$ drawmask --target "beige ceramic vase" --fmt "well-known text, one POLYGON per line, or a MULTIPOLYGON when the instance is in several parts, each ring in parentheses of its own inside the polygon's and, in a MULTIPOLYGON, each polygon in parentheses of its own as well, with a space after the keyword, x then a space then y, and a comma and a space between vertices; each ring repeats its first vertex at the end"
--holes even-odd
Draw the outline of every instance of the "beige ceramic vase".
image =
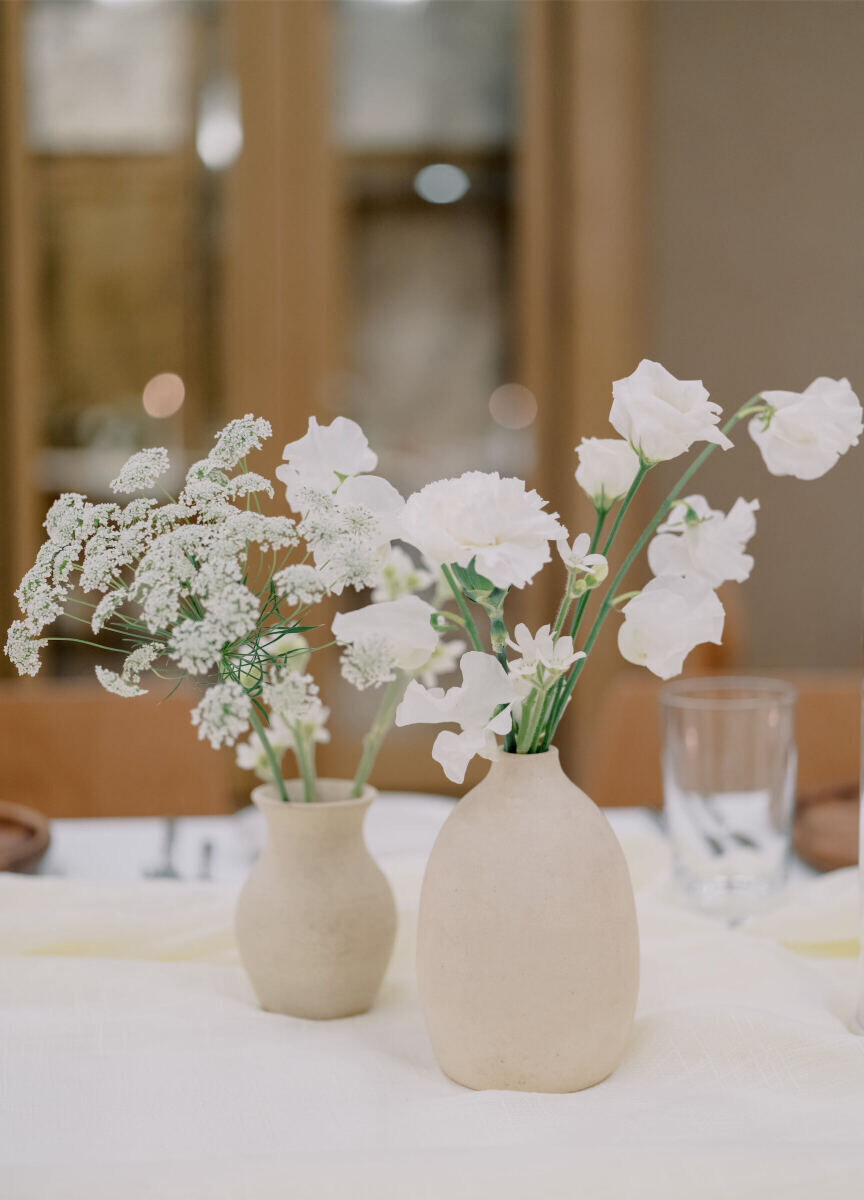
POLYGON ((305 803, 297 780, 285 784, 291 801, 283 802, 272 784, 255 788, 251 798, 267 820, 267 843, 240 894, 236 914, 236 933, 240 956, 264 1010, 302 1018, 323 1019, 346 1017, 367 1011, 375 1000, 392 952, 396 929, 396 909, 390 885, 368 851, 363 836, 363 819, 377 792, 367 786, 359 799, 350 799, 351 781, 318 780, 319 802, 305 803))
POLYGON ((418 927, 418 973, 421 997, 434 1052, 445 1075, 470 1088, 564 1093, 588 1088, 606 1078, 620 1062, 630 1037, 638 989, 639 945, 632 886, 622 850, 602 812, 563 774, 556 749, 537 755, 504 755, 493 763, 485 779, 459 802, 443 827, 432 850, 423 884, 418 927))

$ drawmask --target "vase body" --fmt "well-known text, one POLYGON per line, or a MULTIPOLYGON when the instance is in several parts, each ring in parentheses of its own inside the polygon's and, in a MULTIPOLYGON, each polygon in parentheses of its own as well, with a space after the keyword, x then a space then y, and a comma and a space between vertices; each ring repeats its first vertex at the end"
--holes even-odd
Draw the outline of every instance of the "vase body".
POLYGON ((396 909, 389 883, 369 853, 363 835, 364 816, 376 793, 368 787, 361 798, 350 799, 351 781, 318 780, 318 802, 304 803, 301 786, 294 780, 286 784, 291 802, 282 802, 274 785, 256 787, 251 796, 267 822, 267 842, 240 894, 236 914, 236 935, 241 958, 263 1009, 301 1018, 326 1019, 350 1016, 366 1011, 375 1000, 392 952, 396 928, 396 909))
POLYGON ((487 777, 461 800, 443 826, 431 854, 423 884, 418 926, 418 980, 431 1042, 441 1068, 452 1080, 471 1088, 565 1093, 588 1088, 606 1078, 621 1061, 630 1035, 638 990, 639 950, 633 891, 623 852, 602 812, 563 774, 555 749, 541 755, 504 755, 493 763, 487 777))

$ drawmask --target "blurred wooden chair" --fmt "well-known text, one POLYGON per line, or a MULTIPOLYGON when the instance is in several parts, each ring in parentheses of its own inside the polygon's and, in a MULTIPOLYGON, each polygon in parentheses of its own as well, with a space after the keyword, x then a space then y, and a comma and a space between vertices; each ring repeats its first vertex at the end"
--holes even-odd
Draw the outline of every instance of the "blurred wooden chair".
MULTIPOLYGON (((601 806, 643 805, 662 809, 661 734, 658 694, 663 683, 645 672, 625 671, 610 684, 601 702, 592 752, 588 755, 583 779, 579 781, 594 801, 601 806)), ((796 731, 798 750, 798 793, 847 784, 858 779, 860 746, 861 671, 846 670, 750 670, 719 673, 725 674, 769 676, 787 680, 797 688, 796 731)))
POLYGON ((160 704, 160 696, 150 695, 128 700, 118 699, 91 682, 0 680, 0 798, 30 806, 51 817, 84 817, 205 814, 232 811, 228 756, 213 751, 208 744, 199 741, 188 716, 188 696, 160 704))

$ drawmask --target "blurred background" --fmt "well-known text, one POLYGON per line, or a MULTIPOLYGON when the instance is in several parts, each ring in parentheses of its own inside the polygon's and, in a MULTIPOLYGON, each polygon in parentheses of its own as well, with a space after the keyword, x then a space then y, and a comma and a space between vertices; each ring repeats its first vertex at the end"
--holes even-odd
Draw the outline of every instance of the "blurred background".
MULTIPOLYGON (((630 373, 642 356, 658 359, 680 378, 700 378, 726 409, 765 387, 801 390, 817 375, 845 376, 864 390, 864 75, 864 3, 524 0, 5 0, 0 3, 0 402, 3 411, 0 603, 5 624, 14 617, 12 591, 38 548, 43 511, 62 490, 99 498, 124 457, 143 445, 167 445, 178 468, 200 456, 223 421, 248 411, 271 418, 276 432, 266 470, 314 414, 357 418, 380 456, 380 468, 405 494, 434 478, 476 468, 526 476, 576 532, 591 519, 572 479, 578 438, 606 435, 612 380, 630 373)), ((853 453, 815 484, 768 477, 747 438, 735 455, 716 455, 698 486, 718 508, 755 495, 762 501, 751 582, 723 594, 729 615, 726 646, 692 658, 691 669, 809 670, 822 723, 813 733, 812 783, 844 781, 854 770, 863 565, 861 459, 853 453)), ((0 680, 0 774, 6 795, 62 816, 227 810, 242 799, 250 781, 197 741, 186 717, 191 695, 123 702, 97 688, 90 651, 54 645, 38 681, 0 680)), ((625 668, 610 636, 582 678, 561 742, 570 770, 604 803, 659 800, 653 682, 625 668)), ((428 729, 395 734, 375 775, 379 785, 441 791, 446 781, 428 755, 428 729)), ((329 676, 321 687, 335 714, 321 772, 350 773, 366 718, 361 706, 340 704, 329 676)), ((549 620, 559 579, 550 571, 529 604, 532 620, 549 620)), ((675 466, 656 471, 634 526, 659 502, 675 466)))

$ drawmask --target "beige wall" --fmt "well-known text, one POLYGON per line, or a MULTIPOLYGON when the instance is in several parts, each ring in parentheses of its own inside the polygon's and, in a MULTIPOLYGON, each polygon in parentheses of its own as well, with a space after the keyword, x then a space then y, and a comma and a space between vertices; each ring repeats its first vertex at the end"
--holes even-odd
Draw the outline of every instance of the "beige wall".
MULTIPOLYGON (((760 388, 802 389, 816 374, 845 375, 864 394, 864 3, 723 2, 713 3, 657 3, 650 6, 653 134, 651 172, 646 200, 654 259, 649 275, 651 327, 645 350, 681 377, 702 377, 715 399, 729 409, 760 388)), ((812 484, 769 477, 743 429, 738 438, 748 444, 707 468, 699 488, 724 507, 740 494, 762 500, 754 575, 739 592, 749 625, 749 661, 756 665, 856 665, 860 662, 864 562, 864 446, 847 456, 829 476, 812 484)))

